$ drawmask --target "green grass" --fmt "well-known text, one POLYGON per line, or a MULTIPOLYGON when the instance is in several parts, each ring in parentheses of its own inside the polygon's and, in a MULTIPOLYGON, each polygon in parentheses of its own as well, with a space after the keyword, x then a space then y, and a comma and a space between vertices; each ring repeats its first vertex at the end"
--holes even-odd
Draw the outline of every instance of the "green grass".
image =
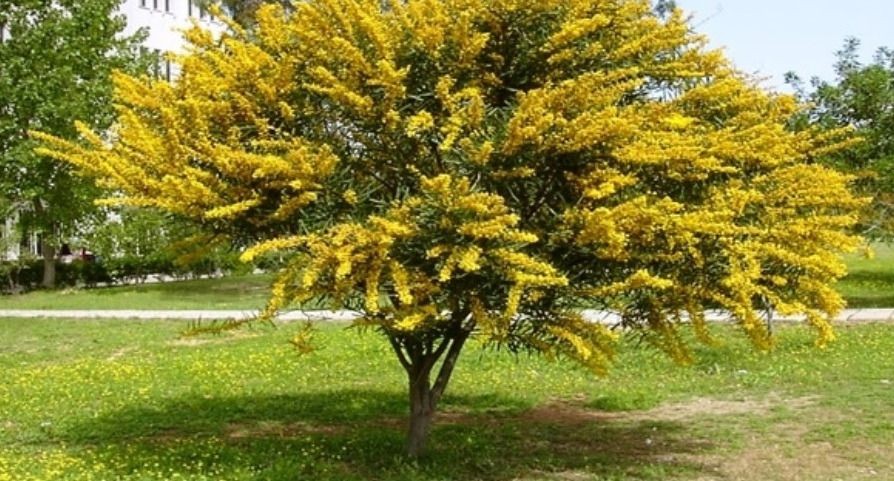
POLYGON ((611 376, 600 379, 570 365, 482 350, 473 343, 462 356, 432 435, 429 456, 415 463, 401 457, 406 407, 405 376, 381 338, 332 325, 322 326, 316 336, 317 352, 298 358, 286 342, 298 326, 258 327, 226 335, 183 340, 177 335, 185 326, 180 322, 0 320, 0 481, 39 480, 561 480, 761 480, 894 479, 894 355, 894 325, 841 326, 840 341, 827 350, 815 350, 811 334, 803 327, 782 327, 778 349, 769 354, 755 353, 725 326, 716 327, 722 346, 700 349, 694 366, 680 368, 654 352, 626 341, 611 376))
POLYGON ((220 278, 89 289, 74 289, 54 291, 37 291, 19 295, 0 296, 0 309, 103 309, 107 310, 128 309, 255 309, 263 307, 269 293, 269 286, 272 280, 272 275, 247 275, 220 278))
POLYGON ((894 307, 894 250, 893 246, 879 244, 872 247, 876 255, 870 259, 863 255, 853 254, 846 257, 849 275, 839 283, 838 289, 847 300, 850 307, 894 307))

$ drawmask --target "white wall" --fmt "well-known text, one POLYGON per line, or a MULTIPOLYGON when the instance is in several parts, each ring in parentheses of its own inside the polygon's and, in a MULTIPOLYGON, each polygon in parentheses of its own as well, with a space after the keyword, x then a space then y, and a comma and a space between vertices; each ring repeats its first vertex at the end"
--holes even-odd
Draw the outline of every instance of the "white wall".
POLYGON ((0 225, 0 260, 17 260, 20 254, 19 243, 20 240, 15 229, 15 225, 18 217, 14 214, 3 221, 0 225))
POLYGON ((148 28, 148 36, 144 45, 151 50, 180 53, 183 51, 183 40, 180 31, 190 26, 190 4, 193 18, 199 19, 201 25, 213 31, 219 32, 223 29, 223 25, 206 14, 204 18, 200 18, 200 9, 194 4, 193 0, 124 0, 120 8, 121 13, 127 17, 127 25, 124 31, 125 36, 132 34, 140 28, 148 28))

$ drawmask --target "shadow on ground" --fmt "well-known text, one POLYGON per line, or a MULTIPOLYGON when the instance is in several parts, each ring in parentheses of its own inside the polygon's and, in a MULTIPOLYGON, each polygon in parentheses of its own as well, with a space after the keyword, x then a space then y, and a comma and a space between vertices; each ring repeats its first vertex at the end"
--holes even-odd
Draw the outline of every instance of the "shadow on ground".
POLYGON ((557 404, 530 410, 498 411, 478 407, 507 405, 496 399, 450 397, 433 430, 429 452, 420 463, 403 459, 405 399, 392 392, 350 390, 322 394, 269 397, 195 398, 176 399, 156 408, 127 409, 76 424, 56 435, 69 446, 78 446, 86 464, 101 464, 121 477, 137 476, 148 468, 167 477, 226 474, 226 479, 260 479, 275 480, 316 479, 437 480, 632 479, 656 480, 705 469, 690 456, 711 448, 709 443, 688 432, 683 424, 672 422, 624 421, 623 417, 568 404, 557 404))
POLYGON ((858 308, 863 307, 887 307, 894 306, 894 271, 860 271, 851 273, 839 283, 840 289, 848 301, 848 307, 858 308))

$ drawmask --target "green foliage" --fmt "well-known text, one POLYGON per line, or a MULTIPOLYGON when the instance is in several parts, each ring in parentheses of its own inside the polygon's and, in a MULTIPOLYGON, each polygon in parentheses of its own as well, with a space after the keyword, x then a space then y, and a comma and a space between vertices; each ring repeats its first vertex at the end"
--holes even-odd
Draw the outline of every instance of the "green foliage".
POLYGON ((229 244, 216 237, 204 235, 191 223, 181 218, 150 209, 124 208, 113 212, 112 219, 91 229, 84 239, 86 245, 104 261, 112 278, 119 280, 142 281, 148 274, 159 274, 180 276, 201 275, 242 268, 237 261, 237 255, 229 244))
POLYGON ((142 35, 127 37, 121 35, 125 23, 123 17, 115 14, 121 0, 62 0, 56 1, 0 0, 0 22, 7 34, 0 44, 0 198, 20 207, 20 221, 31 231, 41 232, 44 239, 51 242, 72 232, 77 222, 96 210, 92 203, 98 193, 92 183, 74 175, 71 167, 34 154, 35 141, 27 134, 30 129, 38 129, 71 139, 77 138, 73 122, 80 120, 100 131, 107 129, 113 118, 111 71, 119 69, 135 73, 145 71, 151 59, 140 57, 138 47, 142 35))
POLYGON ((656 13, 661 17, 665 17, 671 14, 674 10, 678 8, 676 0, 656 0, 654 8, 656 13))
POLYGON ((848 38, 837 55, 835 66, 836 80, 829 82, 815 78, 811 80, 809 88, 794 74, 788 74, 788 80, 796 89, 801 97, 813 105, 798 121, 799 125, 814 125, 827 129, 833 129, 848 126, 855 129, 863 141, 849 149, 826 156, 822 160, 830 165, 857 176, 856 187, 864 194, 873 198, 873 202, 865 214, 859 228, 865 235, 878 240, 891 240, 894 235, 894 52, 889 48, 880 48, 870 63, 864 64, 859 57, 860 42, 854 38, 848 38))
POLYGON ((196 0, 196 4, 208 9, 217 4, 223 7, 224 13, 243 26, 251 28, 255 23, 255 14, 259 7, 265 4, 276 4, 289 9, 292 5, 292 0, 196 0))
MULTIPOLYGON (((44 261, 32 258, 23 258, 18 260, 0 262, 0 294, 9 292, 18 293, 35 289, 40 286, 43 278, 44 261)), ((108 272, 105 265, 89 261, 75 260, 69 263, 55 261, 56 279, 56 286, 68 288, 79 286, 94 287, 101 283, 111 283, 116 281, 108 272)))

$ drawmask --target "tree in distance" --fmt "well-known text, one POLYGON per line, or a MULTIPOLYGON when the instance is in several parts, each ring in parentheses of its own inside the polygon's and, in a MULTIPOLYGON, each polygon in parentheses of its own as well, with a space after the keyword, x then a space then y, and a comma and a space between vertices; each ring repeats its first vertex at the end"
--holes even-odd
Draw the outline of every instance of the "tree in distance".
POLYGON ((28 135, 29 130, 40 130, 64 138, 77 138, 74 120, 79 120, 93 129, 104 130, 114 119, 111 72, 116 69, 133 72, 148 71, 150 56, 140 56, 139 46, 143 33, 126 37, 121 34, 125 26, 124 17, 115 14, 121 0, 62 0, 58 1, 0 0, 0 196, 16 210, 23 230, 40 234, 40 248, 44 261, 43 286, 53 287, 55 283, 55 257, 62 238, 72 234, 80 221, 98 212, 92 202, 99 194, 92 183, 72 174, 71 166, 34 154, 35 140, 28 135))
POLYGON ((870 239, 890 242, 894 236, 894 51, 888 48, 879 48, 870 64, 863 64, 859 57, 860 42, 854 38, 848 38, 838 53, 835 65, 836 79, 832 82, 815 78, 810 80, 810 89, 793 73, 787 74, 787 81, 811 107, 798 116, 796 126, 836 131, 845 128, 854 128, 859 140, 845 149, 839 149, 821 157, 821 161, 832 167, 852 175, 857 179, 854 183, 856 191, 873 199, 864 210, 857 228, 860 233, 870 239))
POLYGON ((252 28, 255 22, 256 11, 263 5, 275 3, 287 9, 292 6, 292 0, 195 0, 198 6, 207 10, 218 16, 225 14, 244 27, 248 28, 252 28), (225 12, 215 11, 215 7, 220 8, 225 12))
POLYGON ((684 363, 692 356, 681 330, 693 328, 700 340, 711 339, 702 311, 708 307, 728 310, 757 348, 769 349, 772 340, 758 309, 769 304, 782 313, 802 313, 817 330, 820 345, 834 339, 827 317, 843 306, 831 284, 846 272, 837 252, 853 248, 859 240, 848 232, 863 201, 849 193, 846 175, 806 160, 835 147, 835 135, 788 131, 787 122, 800 107, 792 97, 765 93, 694 34, 679 9, 659 16, 649 0, 412 0, 408 1, 308 0, 287 13, 279 6, 262 6, 250 33, 236 26, 219 40, 199 29, 187 33, 192 50, 181 58, 182 76, 176 83, 117 75, 119 114, 111 143, 82 126, 83 143, 44 136, 43 153, 70 163, 120 194, 110 201, 171 211, 252 244, 242 255, 245 260, 275 249, 292 258, 276 279, 264 319, 291 304, 322 297, 363 314, 355 324, 381 333, 408 374, 410 412, 408 454, 422 454, 432 418, 469 336, 492 347, 569 358, 601 374, 613 359, 617 331, 582 318, 580 305, 620 312, 621 325, 684 363))

